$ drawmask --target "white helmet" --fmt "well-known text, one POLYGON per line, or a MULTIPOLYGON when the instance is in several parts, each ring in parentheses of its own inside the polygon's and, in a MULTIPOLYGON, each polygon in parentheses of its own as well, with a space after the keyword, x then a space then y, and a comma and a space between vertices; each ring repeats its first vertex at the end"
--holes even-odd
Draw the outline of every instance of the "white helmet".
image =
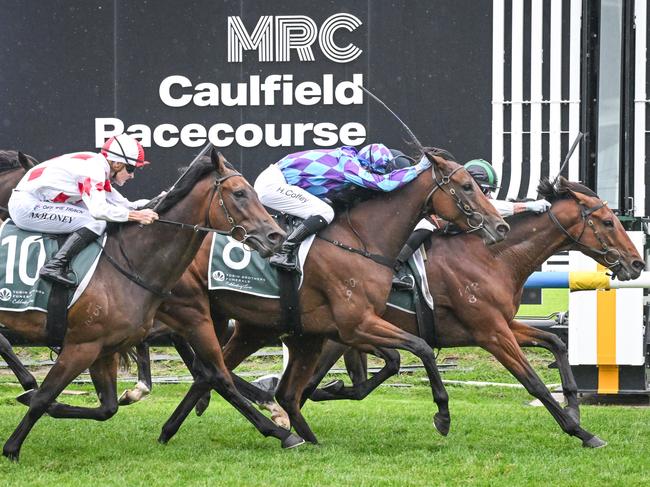
POLYGON ((142 167, 150 162, 144 160, 144 150, 140 142, 130 135, 124 133, 119 135, 111 137, 106 141, 101 150, 101 154, 108 159, 113 161, 127 164, 138 167, 142 167))

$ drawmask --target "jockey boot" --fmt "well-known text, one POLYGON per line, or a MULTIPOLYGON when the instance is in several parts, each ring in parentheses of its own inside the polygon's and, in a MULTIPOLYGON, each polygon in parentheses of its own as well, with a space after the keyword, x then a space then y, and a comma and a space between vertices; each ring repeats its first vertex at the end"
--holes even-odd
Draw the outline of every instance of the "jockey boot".
POLYGON ((78 285, 74 276, 70 279, 68 268, 70 262, 77 254, 98 237, 96 233, 86 228, 82 228, 69 235, 67 239, 54 256, 40 269, 39 274, 44 279, 61 284, 68 287, 74 287, 78 285))
MULTIPOLYGON (((430 229, 422 228, 414 231, 409 238, 396 258, 395 271, 399 271, 418 248, 427 238, 431 236, 433 232, 430 229)), ((392 287, 397 290, 412 290, 414 285, 413 280, 410 276, 401 276, 403 277, 394 276, 392 282, 392 287)))
POLYGON ((301 242, 306 238, 325 228, 329 224, 321 215, 313 215, 301 222, 286 239, 279 252, 270 257, 269 262, 273 266, 292 271, 298 269, 296 252, 299 247, 301 242))

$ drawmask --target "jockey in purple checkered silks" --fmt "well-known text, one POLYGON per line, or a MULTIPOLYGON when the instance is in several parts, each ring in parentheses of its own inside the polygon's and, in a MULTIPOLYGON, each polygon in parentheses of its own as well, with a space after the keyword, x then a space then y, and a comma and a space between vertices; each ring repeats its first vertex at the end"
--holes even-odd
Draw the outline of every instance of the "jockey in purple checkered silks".
POLYGON ((262 203, 269 207, 304 219, 287 238, 280 252, 271 258, 271 264, 287 269, 296 269, 294 251, 305 238, 316 233, 326 227, 334 219, 334 212, 331 206, 322 199, 332 192, 354 185, 378 191, 388 192, 400 188, 414 179, 422 172, 432 166, 425 156, 416 165, 403 164, 407 158, 403 155, 395 156, 384 144, 371 144, 358 151, 353 147, 346 146, 334 149, 315 149, 291 154, 265 169, 258 177, 254 186, 262 203), (391 170, 389 163, 394 164, 398 159, 405 167, 391 170))

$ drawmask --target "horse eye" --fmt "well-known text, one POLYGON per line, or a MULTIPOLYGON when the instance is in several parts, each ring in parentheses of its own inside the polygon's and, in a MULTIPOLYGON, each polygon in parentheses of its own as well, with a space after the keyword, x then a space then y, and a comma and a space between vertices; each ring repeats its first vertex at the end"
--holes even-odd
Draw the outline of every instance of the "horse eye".
POLYGON ((245 191, 243 190, 237 190, 233 192, 233 195, 238 198, 241 198, 245 196, 245 191))
POLYGON ((467 183, 463 185, 463 190, 465 191, 469 191, 473 190, 473 185, 471 183, 467 183))
POLYGON ((614 227, 614 222, 611 220, 605 220, 604 223, 605 226, 608 227, 614 227))

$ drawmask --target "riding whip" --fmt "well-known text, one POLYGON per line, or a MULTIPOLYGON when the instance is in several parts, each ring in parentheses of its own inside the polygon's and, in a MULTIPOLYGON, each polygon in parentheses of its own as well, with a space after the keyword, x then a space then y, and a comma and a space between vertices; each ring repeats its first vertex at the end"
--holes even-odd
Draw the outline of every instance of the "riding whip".
POLYGON ((420 151, 424 152, 424 147, 406 124, 399 117, 396 113, 387 106, 384 102, 371 92, 362 85, 356 85, 360 88, 365 92, 372 98, 381 105, 394 117, 395 117, 415 143, 420 151))
POLYGON ((579 132, 576 137, 563 162, 559 170, 558 174, 553 181, 554 186, 563 170, 571 157, 577 146, 580 141, 584 136, 583 132, 579 132))
POLYGON ((197 161, 202 157, 212 148, 213 144, 209 141, 205 146, 199 153, 191 162, 184 172, 180 176, 167 192, 156 204, 153 209, 153 211, 156 211, 165 199, 167 195, 171 192, 187 173, 191 168, 196 161, 197 161))

